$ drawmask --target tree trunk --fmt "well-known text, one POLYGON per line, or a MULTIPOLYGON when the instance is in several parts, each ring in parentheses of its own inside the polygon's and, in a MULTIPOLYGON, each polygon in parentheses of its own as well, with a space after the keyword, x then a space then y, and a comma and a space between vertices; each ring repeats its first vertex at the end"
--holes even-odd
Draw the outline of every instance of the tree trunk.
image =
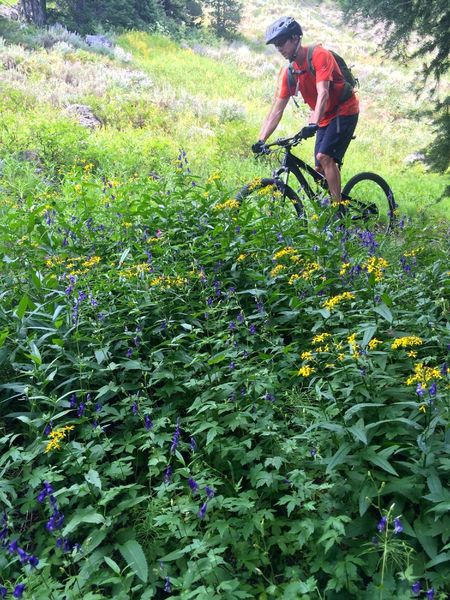
POLYGON ((44 26, 46 23, 46 0, 21 0, 21 4, 24 16, 25 16, 26 20, 35 24, 38 26, 44 26))

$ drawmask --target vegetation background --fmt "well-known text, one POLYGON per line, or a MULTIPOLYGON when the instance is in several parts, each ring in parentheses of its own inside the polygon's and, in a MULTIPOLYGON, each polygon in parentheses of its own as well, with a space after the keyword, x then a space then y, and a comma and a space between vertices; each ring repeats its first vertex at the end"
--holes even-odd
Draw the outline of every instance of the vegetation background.
MULTIPOLYGON (((378 50, 384 26, 366 29, 345 20, 334 2, 282 3, 275 7, 268 2, 189 4, 181 2, 137 3, 125 15, 117 2, 87 3, 81 19, 79 2, 47 3, 46 18, 66 22, 45 27, 0 19, 0 196, 0 406, 1 596, 41 599, 251 598, 358 599, 449 597, 448 281, 448 182, 445 174, 430 171, 419 154, 433 141, 434 106, 449 95, 445 73, 433 98, 415 91, 422 63, 418 56, 405 66, 378 50), (232 196, 243 184, 271 173, 271 162, 255 161, 249 151, 273 97, 281 58, 261 41, 266 25, 283 13, 296 15, 304 27, 306 44, 320 41, 352 63, 360 81, 361 119, 343 168, 344 181, 359 171, 373 170, 388 179, 398 204, 398 228, 388 236, 333 220, 333 208, 312 201, 307 226, 269 196, 238 211, 232 196), (88 45, 85 34, 106 34, 111 44, 88 45), (125 19, 112 34, 110 17, 125 19), (200 8, 214 31, 199 24, 200 8)), ((309 114, 302 105, 289 107, 278 135, 297 133, 309 114)), ((312 156, 312 142, 306 142, 299 152, 312 156)))

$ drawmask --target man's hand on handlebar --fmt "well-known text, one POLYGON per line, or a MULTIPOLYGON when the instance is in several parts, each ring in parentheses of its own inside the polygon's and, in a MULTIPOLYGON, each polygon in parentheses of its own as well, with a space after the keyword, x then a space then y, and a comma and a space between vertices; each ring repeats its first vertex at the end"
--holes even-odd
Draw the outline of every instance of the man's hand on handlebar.
POLYGON ((251 148, 254 154, 258 155, 259 154, 263 154, 267 153, 267 149, 263 140, 258 140, 257 142, 253 144, 251 148))
POLYGON ((318 129, 318 125, 314 123, 311 123, 301 129, 298 135, 302 138, 305 139, 312 137, 313 137, 318 129))

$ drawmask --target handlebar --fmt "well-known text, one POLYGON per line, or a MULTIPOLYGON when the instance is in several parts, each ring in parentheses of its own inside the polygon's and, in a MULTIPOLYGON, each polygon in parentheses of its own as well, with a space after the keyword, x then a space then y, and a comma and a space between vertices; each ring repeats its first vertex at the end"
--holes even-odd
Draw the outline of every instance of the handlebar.
POLYGON ((289 149, 299 144, 304 138, 299 132, 292 137, 288 138, 279 138, 273 142, 269 144, 264 144, 264 145, 260 153, 255 156, 256 158, 263 155, 267 155, 272 153, 274 151, 270 148, 275 147, 285 148, 289 149))

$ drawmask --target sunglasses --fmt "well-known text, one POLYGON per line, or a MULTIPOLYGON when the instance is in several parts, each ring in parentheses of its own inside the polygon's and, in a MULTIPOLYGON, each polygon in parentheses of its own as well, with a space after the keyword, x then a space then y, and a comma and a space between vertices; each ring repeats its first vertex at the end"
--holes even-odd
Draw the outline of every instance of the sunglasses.
POLYGON ((283 47, 290 38, 290 37, 282 39, 281 39, 274 42, 274 44, 275 48, 279 49, 283 47))

